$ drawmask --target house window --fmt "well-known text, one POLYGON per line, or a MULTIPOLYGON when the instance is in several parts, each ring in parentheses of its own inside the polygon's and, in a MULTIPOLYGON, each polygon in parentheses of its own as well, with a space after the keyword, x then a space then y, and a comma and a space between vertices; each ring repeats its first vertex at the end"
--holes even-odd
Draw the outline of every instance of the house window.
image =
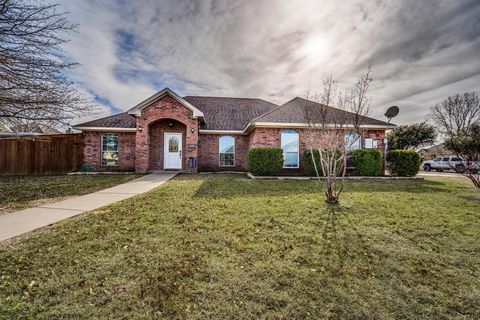
POLYGON ((344 137, 345 141, 345 148, 347 151, 351 151, 359 149, 361 149, 361 137, 358 133, 354 132, 346 132, 344 137))
POLYGON ((285 130, 281 132, 281 147, 283 151, 284 163, 284 168, 299 168, 299 133, 293 130, 285 130))
POLYGON ((365 138, 364 141, 364 148, 378 148, 378 140, 370 138, 365 138))
POLYGON ((219 140, 219 160, 220 166, 234 166, 235 164, 235 139, 231 136, 222 136, 219 140))
POLYGON ((118 166, 118 134, 108 133, 110 134, 101 134, 101 162, 103 166, 118 166))

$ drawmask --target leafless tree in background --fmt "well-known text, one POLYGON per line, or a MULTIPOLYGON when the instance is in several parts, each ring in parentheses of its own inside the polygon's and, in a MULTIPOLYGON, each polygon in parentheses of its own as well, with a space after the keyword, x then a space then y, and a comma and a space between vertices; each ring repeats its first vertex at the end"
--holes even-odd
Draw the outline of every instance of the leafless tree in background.
POLYGON ((47 125, 67 124, 72 118, 85 114, 93 108, 84 95, 80 93, 68 79, 66 73, 77 65, 67 60, 60 46, 67 41, 66 35, 77 27, 67 21, 66 14, 57 12, 57 5, 48 5, 31 1, 15 0, 0 0, 0 118, 5 122, 15 125, 24 125, 33 123, 47 125))
POLYGON ((309 125, 306 140, 307 147, 310 151, 317 179, 319 183, 325 182, 325 189, 326 203, 337 204, 344 187, 344 180, 346 172, 348 152, 361 138, 361 126, 370 112, 371 97, 367 96, 371 80, 371 64, 366 73, 362 75, 347 93, 337 93, 337 83, 331 76, 324 80, 321 94, 311 97, 307 94, 307 100, 313 100, 321 105, 316 108, 306 105, 304 109, 306 121, 309 125), (330 105, 335 105, 338 109, 331 108, 330 105), (315 158, 318 154, 319 159, 318 164, 315 158))
POLYGON ((467 92, 462 94, 458 94, 448 97, 440 103, 433 107, 431 117, 433 121, 438 127, 439 131, 444 135, 445 140, 445 144, 447 148, 466 160, 466 165, 460 170, 452 164, 452 168, 458 171, 471 180, 475 187, 480 188, 480 174, 476 166, 473 161, 478 159, 480 152, 480 98, 478 92, 467 92))
POLYGON ((478 123, 480 120, 480 100, 478 92, 467 92, 462 94, 458 94, 449 97, 437 104, 432 108, 431 117, 433 121, 438 127, 439 131, 447 137, 451 137, 471 127, 474 123, 478 123))

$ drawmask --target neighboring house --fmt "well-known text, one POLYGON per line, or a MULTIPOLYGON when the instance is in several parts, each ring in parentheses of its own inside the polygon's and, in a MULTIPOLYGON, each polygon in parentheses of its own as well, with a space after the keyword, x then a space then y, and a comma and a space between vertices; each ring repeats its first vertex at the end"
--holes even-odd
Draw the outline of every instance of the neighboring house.
POLYGON ((62 134, 62 132, 50 126, 42 124, 17 124, 7 123, 3 121, 0 121, 0 136, 14 136, 37 135, 45 135, 58 134, 62 134))
MULTIPOLYGON (((223 170, 245 171, 247 166, 247 153, 249 148, 262 146, 281 147, 284 151, 286 173, 301 173, 303 168, 303 152, 305 148, 305 133, 308 127, 305 117, 305 108, 309 108, 314 116, 319 114, 320 104, 297 97, 280 106, 260 99, 191 96, 181 97, 171 90, 166 88, 135 106, 126 112, 73 126, 74 129, 81 130, 84 136, 84 161, 89 164, 97 171, 109 171, 113 170, 145 172, 155 170, 216 171, 223 170)), ((379 120, 364 117, 362 127, 362 136, 358 143, 358 147, 366 146, 379 148, 383 150, 385 130, 396 126, 379 120)), ((340 116, 344 116, 352 122, 353 114, 329 106, 328 116, 333 120, 340 116)))
POLYGON ((451 151, 446 149, 443 143, 437 145, 426 148, 423 148, 417 151, 420 156, 422 160, 432 160, 438 157, 454 155, 454 152, 451 151))
MULTIPOLYGON (((417 152, 420 156, 422 161, 427 160, 433 160, 439 157, 448 156, 457 156, 457 153, 453 151, 446 149, 444 143, 443 143, 427 148, 423 148, 417 151, 417 152)), ((480 159, 480 155, 478 154, 474 155, 472 160, 477 161, 480 159)))

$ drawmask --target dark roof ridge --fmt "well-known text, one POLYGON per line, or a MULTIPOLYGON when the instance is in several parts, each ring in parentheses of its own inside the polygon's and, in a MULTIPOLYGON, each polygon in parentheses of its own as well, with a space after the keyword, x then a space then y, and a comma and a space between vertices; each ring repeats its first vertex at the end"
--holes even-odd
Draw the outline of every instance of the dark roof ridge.
POLYGON ((189 95, 181 97, 184 98, 204 98, 223 99, 229 99, 248 100, 259 100, 267 102, 273 104, 277 105, 276 104, 269 101, 261 98, 247 97, 240 97, 222 96, 212 96, 194 95, 189 95))

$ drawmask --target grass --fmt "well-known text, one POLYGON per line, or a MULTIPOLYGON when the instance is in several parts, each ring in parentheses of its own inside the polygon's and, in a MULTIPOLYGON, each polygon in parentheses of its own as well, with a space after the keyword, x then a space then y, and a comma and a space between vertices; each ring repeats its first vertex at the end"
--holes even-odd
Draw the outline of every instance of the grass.
POLYGON ((314 181, 256 181, 233 175, 182 175, 151 192, 63 222, 56 227, 43 230, 0 249, 0 318, 63 319, 408 319, 480 319, 480 203, 476 192, 465 180, 430 178, 424 181, 349 181, 339 207, 327 207, 314 181))
POLYGON ((72 196, 86 194, 117 185, 139 177, 139 175, 59 175, 55 176, 0 176, 0 214, 18 210, 60 200, 72 196))

